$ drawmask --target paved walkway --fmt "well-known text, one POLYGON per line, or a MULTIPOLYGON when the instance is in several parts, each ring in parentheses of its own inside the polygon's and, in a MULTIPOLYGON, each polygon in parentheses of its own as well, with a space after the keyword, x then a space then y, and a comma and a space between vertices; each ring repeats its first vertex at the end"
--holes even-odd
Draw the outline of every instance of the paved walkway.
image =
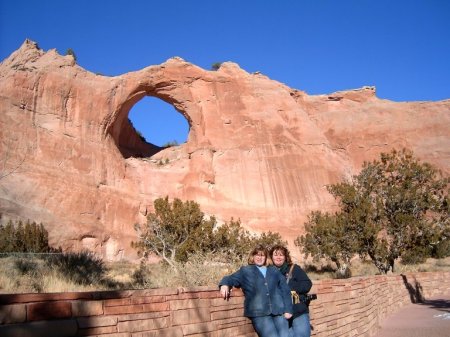
POLYGON ((381 329, 374 337, 450 337, 450 296, 444 296, 427 300, 423 303, 418 303, 409 305, 401 309, 397 312, 385 318, 381 325, 381 329))

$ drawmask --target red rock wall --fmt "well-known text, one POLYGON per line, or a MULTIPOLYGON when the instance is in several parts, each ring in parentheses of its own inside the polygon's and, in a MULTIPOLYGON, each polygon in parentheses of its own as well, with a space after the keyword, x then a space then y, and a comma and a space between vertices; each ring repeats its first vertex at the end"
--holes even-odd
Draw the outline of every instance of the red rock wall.
MULTIPOLYGON (((249 320, 243 317, 243 294, 238 290, 234 291, 230 301, 224 301, 220 296, 217 288, 198 287, 186 289, 162 289, 130 291, 46 294, 26 294, 0 295, 0 336, 5 337, 45 337, 85 336, 144 337, 257 337, 249 320)), ((323 280, 314 282, 312 292, 316 292, 319 298, 311 303, 311 323, 313 327, 313 336, 321 337, 330 336, 374 336, 382 319, 408 304, 420 294, 424 299, 450 293, 450 272, 444 273, 411 273, 404 275, 388 276, 359 277, 343 280, 323 280)))
POLYGON ((333 210, 335 202, 325 187, 356 174, 365 160, 371 160, 394 148, 410 148, 420 158, 434 164, 446 174, 450 174, 450 100, 438 102, 394 102, 377 98, 374 88, 368 87, 329 94, 312 96, 256 73, 250 74, 230 62, 223 63, 218 71, 207 71, 176 57, 164 63, 114 77, 97 75, 78 66, 72 57, 58 55, 55 50, 44 52, 33 42, 27 41, 0 64, 0 173, 15 171, 0 180, 0 212, 6 217, 43 222, 48 230, 51 244, 66 250, 90 249, 109 260, 132 259, 136 255, 129 242, 137 239, 133 224, 146 222, 145 215, 152 210, 154 199, 167 196, 196 201, 204 212, 222 221, 240 218, 244 226, 252 232, 276 231, 291 243, 303 230, 303 223, 311 210, 333 210), (187 143, 160 151, 156 147, 143 143, 128 122, 129 110, 144 96, 153 96, 168 102, 187 119, 190 128, 187 143))

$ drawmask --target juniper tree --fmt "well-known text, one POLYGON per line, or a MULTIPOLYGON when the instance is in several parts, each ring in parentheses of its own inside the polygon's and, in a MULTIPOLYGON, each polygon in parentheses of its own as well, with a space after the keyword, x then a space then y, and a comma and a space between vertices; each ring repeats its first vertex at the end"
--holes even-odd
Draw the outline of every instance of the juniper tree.
POLYGON ((352 227, 352 223, 346 220, 344 214, 340 213, 331 214, 315 211, 308 216, 308 220, 305 226, 306 234, 298 237, 295 241, 295 245, 302 247, 302 251, 306 256, 311 255, 316 261, 322 258, 328 259, 335 263, 338 269, 337 274, 339 278, 350 276, 350 270, 351 258, 357 253, 357 245, 356 234, 352 227))
POLYGON ((216 255, 216 257, 225 256, 235 261, 244 259, 252 247, 259 243, 269 246, 280 243, 285 243, 278 233, 267 232, 260 235, 254 235, 242 227, 240 220, 231 220, 219 226, 214 216, 206 218, 199 205, 193 201, 182 201, 176 198, 171 202, 168 197, 155 199, 154 204, 154 212, 149 213, 146 225, 136 225, 135 228, 138 234, 138 242, 133 242, 132 246, 145 256, 155 254, 172 267, 176 269, 177 262, 186 262, 191 255, 198 253, 207 253, 216 255))
POLYGON ((315 256, 322 255, 336 260, 336 250, 347 257, 349 248, 344 242, 352 243, 350 250, 362 256, 369 256, 380 272, 394 271, 395 261, 400 257, 405 257, 412 254, 422 254, 422 258, 429 256, 434 251, 441 250, 441 255, 445 255, 449 245, 450 235, 448 184, 449 180, 430 164, 420 162, 411 151, 404 149, 400 151, 393 150, 389 153, 382 153, 379 160, 364 163, 361 172, 349 181, 328 186, 328 191, 339 201, 340 211, 333 216, 319 214, 318 218, 312 217, 306 227, 306 235, 297 239, 297 244, 301 244, 305 252, 315 256), (315 248, 308 242, 320 242, 328 242, 329 248, 315 248), (331 229, 321 230, 324 220, 331 224, 331 229))

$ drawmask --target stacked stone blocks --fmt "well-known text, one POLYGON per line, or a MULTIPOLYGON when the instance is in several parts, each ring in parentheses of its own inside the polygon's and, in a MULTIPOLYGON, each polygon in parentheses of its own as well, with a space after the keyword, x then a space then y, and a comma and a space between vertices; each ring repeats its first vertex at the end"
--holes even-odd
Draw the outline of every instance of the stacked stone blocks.
MULTIPOLYGON (((71 293, 37 294, 16 294, 0 295, 0 336, 5 337, 31 336, 36 337, 96 336, 106 337, 257 337, 249 320, 243 316, 243 293, 239 290, 234 290, 230 299, 226 301, 221 298, 217 288, 205 287, 190 288, 71 293)), ((437 296, 450 294, 450 272, 432 272, 428 273, 412 273, 401 275, 361 277, 339 280, 325 280, 315 281, 312 290, 319 298, 311 303, 311 321, 313 329, 313 336, 360 336, 369 337, 375 335, 381 321, 388 315, 410 303, 437 296)))

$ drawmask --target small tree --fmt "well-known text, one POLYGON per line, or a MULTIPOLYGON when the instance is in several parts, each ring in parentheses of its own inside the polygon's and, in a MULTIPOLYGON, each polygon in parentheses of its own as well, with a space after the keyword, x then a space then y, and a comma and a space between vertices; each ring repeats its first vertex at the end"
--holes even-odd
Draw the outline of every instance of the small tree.
POLYGON ((75 53, 73 49, 72 48, 68 48, 66 52, 66 55, 71 55, 76 63, 77 59, 77 58, 75 53))
POLYGON ((211 70, 215 71, 219 70, 220 66, 221 68, 222 62, 216 62, 211 65, 211 70))
POLYGON ((138 233, 138 241, 131 245, 146 256, 150 253, 156 254, 173 268, 177 270, 177 263, 184 263, 195 254, 208 254, 220 260, 227 256, 227 261, 243 261, 251 249, 259 243, 269 247, 278 243, 286 244, 278 233, 267 232, 260 235, 253 235, 242 227, 240 220, 232 219, 220 226, 216 226, 217 222, 214 216, 206 220, 198 204, 193 201, 182 201, 176 198, 172 202, 167 197, 154 200, 155 213, 150 213, 147 218, 147 224, 143 226, 137 225, 135 227, 138 233))
POLYGON ((325 258, 330 260, 335 263, 338 269, 337 276, 341 278, 350 276, 350 270, 351 258, 357 253, 357 245, 356 234, 352 227, 352 223, 346 218, 345 214, 341 213, 331 214, 318 211, 311 213, 305 226, 306 235, 297 237, 294 245, 302 247, 302 251, 306 256, 311 255, 316 262, 321 258, 325 258))
POLYGON ((371 239, 375 243, 364 248, 361 253, 367 253, 381 272, 394 271, 395 260, 411 250, 417 251, 417 247, 423 247, 422 251, 428 256, 431 249, 447 239, 445 234, 450 226, 448 209, 445 205, 448 199, 448 178, 444 178, 439 171, 427 163, 422 163, 414 157, 412 151, 404 150, 399 152, 395 150, 388 154, 382 153, 379 161, 364 164, 362 172, 355 180, 355 185, 359 193, 367 196, 373 206, 373 211, 370 215, 371 223, 374 228, 371 239))
POLYGON ((162 145, 161 147, 166 148, 177 146, 180 144, 175 140, 171 140, 173 141, 169 141, 162 145))
POLYGON ((297 239, 297 244, 303 246, 303 251, 317 257, 327 257, 334 261, 347 261, 352 252, 356 252, 363 257, 368 256, 382 274, 394 270, 395 261, 402 256, 410 262, 418 262, 433 254, 446 255, 449 249, 450 233, 448 184, 450 179, 442 177, 440 172, 427 163, 422 163, 414 157, 412 152, 407 150, 398 151, 394 150, 389 154, 382 153, 379 160, 364 164, 361 173, 348 182, 328 186, 328 190, 339 202, 341 210, 333 216, 313 213, 305 227, 306 235, 297 239))
POLYGON ((0 225, 0 252, 14 252, 15 250, 15 231, 13 223, 10 219, 6 224, 7 225, 0 225))
POLYGON ((24 227, 24 235, 23 240, 25 243, 26 251, 29 252, 38 252, 36 253, 48 252, 50 249, 48 241, 48 233, 45 229, 42 223, 38 224, 35 222, 30 223, 30 221, 27 221, 24 227))
POLYGON ((283 240, 280 234, 269 231, 270 232, 264 232, 253 240, 252 248, 256 246, 256 245, 260 245, 264 246, 268 249, 269 249, 276 245, 282 245, 287 246, 287 241, 283 240))
POLYGON ((154 202, 155 211, 147 216, 147 223, 142 229, 140 225, 134 226, 138 233, 139 242, 133 243, 133 247, 140 249, 146 255, 150 253, 154 253, 175 269, 175 261, 185 261, 189 252, 193 251, 197 248, 202 246, 209 241, 207 238, 211 236, 215 221, 214 217, 209 221, 204 219, 204 215, 201 211, 199 205, 193 201, 182 201, 176 198, 172 202, 166 197, 157 199, 154 202))
POLYGON ((240 220, 234 220, 233 217, 230 221, 225 223, 217 228, 214 232, 214 252, 219 253, 225 256, 232 256, 234 260, 243 260, 248 253, 251 248, 252 244, 252 236, 249 231, 245 230, 241 225, 240 220))

